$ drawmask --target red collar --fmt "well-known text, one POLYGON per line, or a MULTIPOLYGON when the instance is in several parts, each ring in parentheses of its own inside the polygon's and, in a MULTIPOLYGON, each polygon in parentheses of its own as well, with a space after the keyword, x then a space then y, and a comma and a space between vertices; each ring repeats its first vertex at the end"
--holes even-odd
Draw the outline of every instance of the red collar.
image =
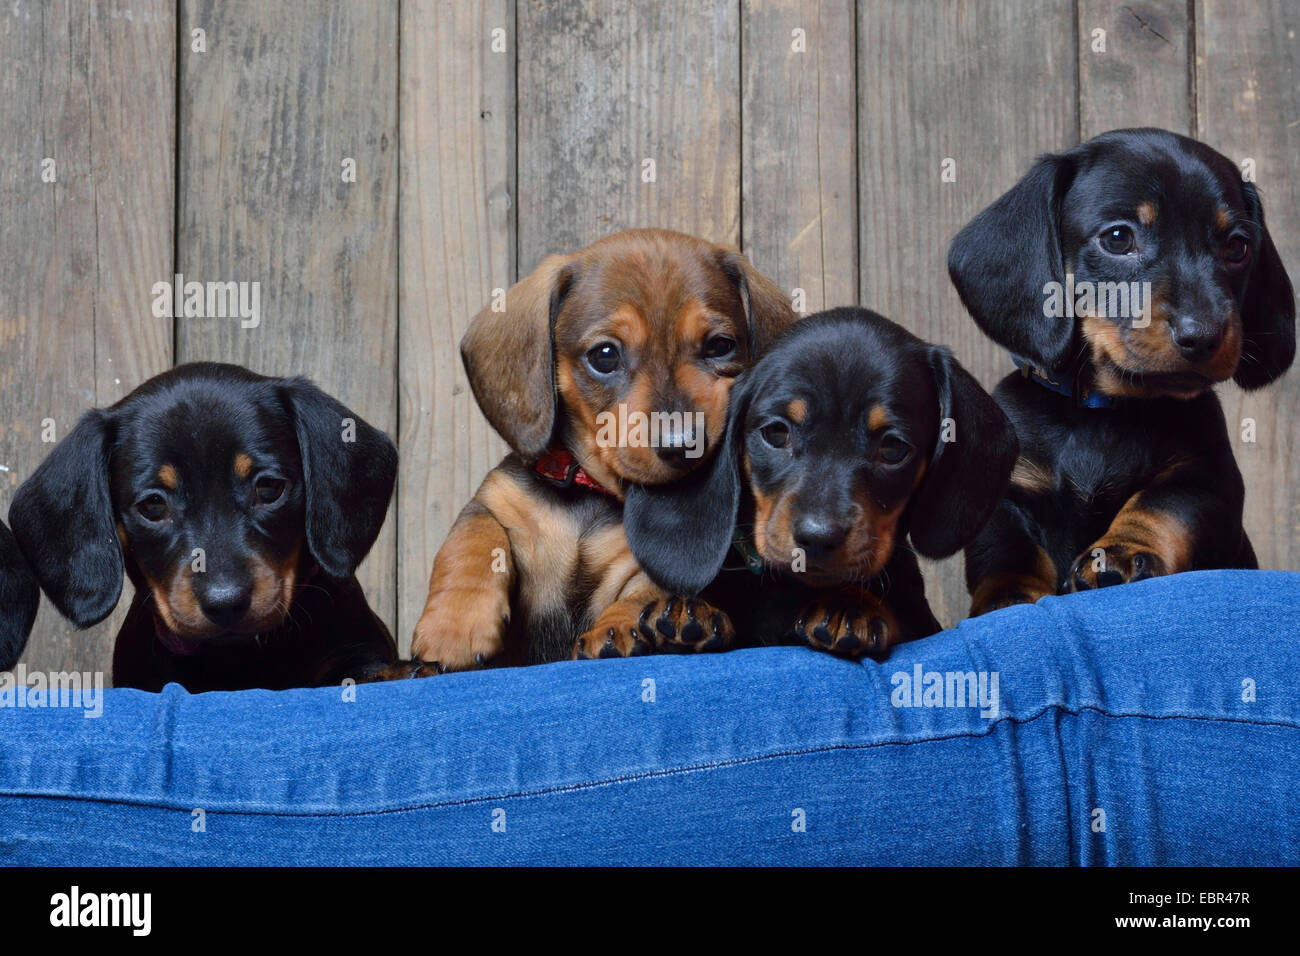
POLYGON ((563 487, 568 487, 576 484, 607 495, 617 497, 616 493, 604 487, 579 466, 570 452, 563 448, 555 448, 542 455, 534 465, 535 472, 542 477, 563 487))

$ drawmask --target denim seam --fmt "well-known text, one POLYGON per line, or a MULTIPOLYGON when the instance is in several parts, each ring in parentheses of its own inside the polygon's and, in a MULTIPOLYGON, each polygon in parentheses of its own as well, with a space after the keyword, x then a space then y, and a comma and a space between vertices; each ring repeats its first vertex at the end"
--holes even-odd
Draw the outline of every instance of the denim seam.
MULTIPOLYGON (((1057 704, 1048 704, 1031 717, 1006 716, 992 721, 983 732, 966 731, 914 739, 832 744, 784 750, 674 767, 628 773, 606 778, 504 793, 427 802, 370 810, 307 811, 243 808, 239 809, 204 807, 205 813, 229 816, 269 816, 299 818, 342 818, 376 816, 420 810, 462 806, 582 791, 635 782, 758 763, 769 760, 841 751, 866 750, 879 747, 910 746, 989 736, 1001 723, 1030 724, 1053 712, 1076 717, 1087 711, 1112 719, 1205 721, 1300 730, 1300 725, 1291 722, 1180 714, 1113 713, 1098 707, 1086 705, 1073 709, 1057 704)), ((190 803, 172 804, 128 798, 56 793, 34 793, 0 790, 0 797, 66 800, 127 805, 163 810, 190 811, 190 803)))

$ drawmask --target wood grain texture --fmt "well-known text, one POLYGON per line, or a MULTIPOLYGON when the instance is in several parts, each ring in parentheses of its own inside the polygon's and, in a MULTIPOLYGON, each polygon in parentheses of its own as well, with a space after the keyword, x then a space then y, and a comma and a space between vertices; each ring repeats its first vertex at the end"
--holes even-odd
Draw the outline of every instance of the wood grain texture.
POLYGON ((515 44, 513 1, 409 0, 402 5, 401 35, 400 368, 401 468, 398 497, 398 642, 405 653, 424 603, 434 557, 456 516, 508 449, 477 409, 459 357, 458 344, 470 320, 489 299, 492 290, 513 284, 514 222, 515 44), (504 50, 492 50, 494 30, 504 30, 504 50))
POLYGON ((1193 117, 1190 62, 1192 41, 1187 0, 1151 0, 1128 2, 1124 0, 1078 0, 1080 138, 1084 141, 1110 129, 1153 125, 1189 135, 1193 117), (1095 30, 1104 30, 1105 52, 1096 50, 1095 30))
POLYGON ((518 265, 526 274, 548 253, 577 249, 607 234, 629 227, 665 227, 736 245, 740 238, 740 167, 739 10, 736 4, 717 0, 671 0, 650 4, 618 4, 602 0, 562 3, 520 0, 518 80, 518 265), (654 159, 656 182, 642 182, 643 163, 654 159))
MULTIPOLYGON (((1198 0, 1195 11, 1197 114, 1199 137, 1239 163, 1252 158, 1267 225, 1294 284, 1300 285, 1300 7, 1286 0, 1245 4, 1198 0)), ((1300 371, 1293 367, 1281 380, 1261 390, 1248 394, 1233 386, 1219 387, 1234 451, 1246 483, 1245 524, 1263 568, 1300 569, 1300 443, 1296 441, 1300 417, 1300 371), (1241 423, 1248 418, 1256 422, 1256 443, 1241 441, 1241 423)))
MULTIPOLYGON (((177 267, 187 280, 260 282, 261 321, 254 329, 233 318, 176 319, 177 361, 212 360, 242 364, 267 375, 305 374, 374 426, 396 435, 397 273, 398 8, 395 0, 362 4, 339 4, 322 0, 294 3, 182 2, 179 101, 177 267), (206 30, 207 53, 192 52, 192 29, 206 30), (344 182, 342 162, 356 160, 356 182, 344 182)), ((391 627, 395 622, 396 547, 392 509, 382 534, 358 573, 373 608, 391 627)))
MULTIPOLYGON (((43 419, 53 419, 56 439, 64 437, 86 408, 111 404, 144 379, 168 367, 172 356, 171 326, 152 317, 150 286, 171 273, 173 231, 175 24, 170 2, 142 0, 128 4, 65 2, 8 4, 0 16, 0 99, 0 280, 0 403, 8 412, 0 427, 0 509, 6 513, 14 489, 54 447, 41 441, 43 419), (53 158, 55 182, 42 182, 41 162, 53 158)), ((45 601, 23 658, 29 669, 109 671, 112 642, 133 591, 126 582, 119 611, 98 626, 78 633, 45 601)))
MULTIPOLYGON (((958 359, 988 388, 1012 369, 1008 356, 981 333, 962 306, 946 275, 946 254, 950 239, 969 219, 1017 181, 1038 154, 1072 146, 1077 132, 1073 3, 1063 0, 1046 4, 1034 0, 916 3, 905 0, 875 0, 858 5, 858 155, 859 159, 861 302, 908 327, 921 338, 948 345, 958 359), (941 181, 943 160, 955 161, 955 182, 941 181)), ((949 626, 966 615, 969 607, 960 555, 937 564, 926 562, 927 594, 940 621, 949 626)))
POLYGON ((821 3, 814 0, 745 0, 741 8, 743 249, 757 267, 773 278, 790 295, 795 288, 804 290, 804 312, 857 302, 857 249, 854 6, 849 0, 821 3))

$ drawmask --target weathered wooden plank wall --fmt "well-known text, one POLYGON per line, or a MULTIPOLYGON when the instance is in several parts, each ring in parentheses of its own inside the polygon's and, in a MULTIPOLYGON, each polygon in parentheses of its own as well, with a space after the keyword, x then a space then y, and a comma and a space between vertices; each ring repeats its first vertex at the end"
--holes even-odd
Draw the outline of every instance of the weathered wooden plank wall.
MULTIPOLYGON (((552 251, 572 250, 622 227, 660 225, 739 245, 787 291, 803 290, 807 310, 859 301, 948 346, 989 387, 1009 369, 1006 358, 963 313, 943 269, 947 243, 960 226, 1025 172, 1034 157, 1121 125, 1158 125, 1200 136, 1238 160, 1253 159, 1272 232, 1286 262, 1300 274, 1300 4, 1277 0, 1243 6, 1224 0, 738 0, 621 4, 608 0, 387 0, 366 4, 189 0, 20 0, 0 15, 0 116, 0 398, 9 413, 0 424, 0 509, 46 451, 40 422, 53 417, 60 436, 87 406, 109 403, 172 362, 204 358, 239 362, 268 373, 306 373, 398 439, 403 456, 396 505, 361 578, 404 648, 423 604, 428 571, 443 534, 504 448, 473 406, 455 346, 479 307, 552 251), (260 281, 262 325, 203 319, 154 320, 148 289, 177 270, 197 279, 260 281), (43 158, 57 159, 57 183, 41 182, 43 158), (194 52, 192 29, 204 29, 208 52, 194 52), (342 179, 343 160, 356 160, 356 183, 342 179)), ((1236 445, 1248 488, 1247 523, 1264 566, 1300 569, 1299 374, 1278 385, 1252 396, 1222 389, 1229 422, 1256 419, 1258 441, 1236 445)), ((76 635, 45 608, 25 659, 34 667, 107 667, 113 623, 76 635)), ((959 558, 926 568, 937 614, 950 624, 966 612, 959 558)))
POLYGON ((405 653, 423 606, 434 557, 447 531, 486 473, 507 449, 476 408, 459 356, 458 341, 494 288, 507 288, 515 279, 515 68, 517 48, 513 0, 405 0, 401 13, 401 47, 400 354, 399 373, 401 466, 396 507, 399 532, 399 607, 395 635, 405 653))
MULTIPOLYGON (((87 408, 114 403, 141 381, 169 367, 173 355, 171 327, 151 318, 150 286, 171 273, 175 160, 175 19, 168 0, 139 0, 126 9, 74 0, 40 3, 21 1, 0 11, 0 208, 0 434, 0 510, 6 513, 13 491, 53 447, 42 437, 62 438, 87 408)), ((126 582, 119 612, 95 628, 78 633, 45 602, 25 659, 42 670, 107 669, 113 641, 132 589, 126 582)))
MULTIPOLYGON (((1300 5, 1288 0, 1243 4, 1222 0, 1196 0, 1195 84, 1197 111, 1197 134, 1239 162, 1252 159, 1269 230, 1294 282, 1300 282, 1300 5)), ((1234 449, 1246 482, 1246 525, 1262 567, 1300 569, 1300 496, 1300 370, 1295 369, 1268 389, 1248 394, 1232 386, 1220 389, 1230 430, 1249 418, 1256 423, 1256 442, 1236 441, 1234 449)))
POLYGON ((544 0, 520 0, 518 7, 518 256, 520 273, 527 273, 550 251, 578 248, 614 231, 636 226, 661 226, 736 244, 740 238, 740 37, 737 5, 723 0, 668 0, 652 4, 592 3, 549 3, 544 0))
POLYGON ((855 76, 855 7, 849 0, 756 2, 746 0, 741 9, 742 65, 742 243, 745 250, 807 313, 856 301, 858 280, 855 76))

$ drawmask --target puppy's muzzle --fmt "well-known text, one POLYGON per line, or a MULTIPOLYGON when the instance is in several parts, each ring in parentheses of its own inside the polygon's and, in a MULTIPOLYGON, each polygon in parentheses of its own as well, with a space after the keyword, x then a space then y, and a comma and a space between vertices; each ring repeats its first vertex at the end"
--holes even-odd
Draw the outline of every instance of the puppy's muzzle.
POLYGON ((251 607, 252 593, 252 583, 240 581, 233 578, 218 578, 214 580, 205 580, 201 583, 196 582, 194 589, 196 598, 203 615, 214 624, 223 628, 231 628, 243 620, 251 607))

